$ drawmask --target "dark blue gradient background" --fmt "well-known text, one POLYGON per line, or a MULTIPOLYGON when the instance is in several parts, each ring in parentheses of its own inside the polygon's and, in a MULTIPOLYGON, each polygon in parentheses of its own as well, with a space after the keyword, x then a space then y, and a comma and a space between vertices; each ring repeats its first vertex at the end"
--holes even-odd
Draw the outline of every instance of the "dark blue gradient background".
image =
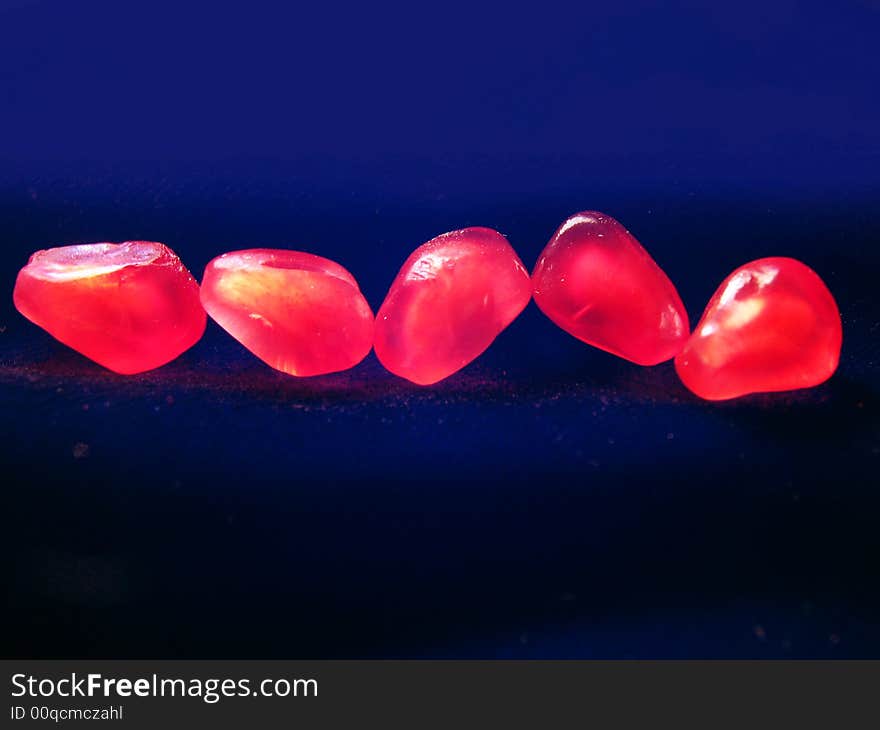
POLYGON ((880 537, 877 290, 880 174, 880 4, 873 2, 514 4, 314 4, 0 0, 0 432, 0 478, 8 596, 2 653, 34 657, 880 657, 880 537), (707 405, 680 386, 670 363, 645 370, 587 347, 560 331, 531 305, 480 360, 436 387, 420 389, 385 373, 372 356, 351 372, 300 381, 269 370, 212 324, 199 345, 165 368, 130 379, 112 375, 56 343, 13 311, 10 297, 16 271, 36 248, 83 241, 150 239, 171 244, 198 277, 210 258, 229 249, 256 246, 301 248, 334 258, 354 272, 374 309, 411 248, 448 229, 485 224, 504 232, 530 268, 556 226, 568 214, 592 207, 616 216, 643 242, 676 283, 694 322, 717 284, 737 265, 763 255, 796 255, 817 270, 836 294, 844 321, 844 352, 836 377, 815 390, 707 405))

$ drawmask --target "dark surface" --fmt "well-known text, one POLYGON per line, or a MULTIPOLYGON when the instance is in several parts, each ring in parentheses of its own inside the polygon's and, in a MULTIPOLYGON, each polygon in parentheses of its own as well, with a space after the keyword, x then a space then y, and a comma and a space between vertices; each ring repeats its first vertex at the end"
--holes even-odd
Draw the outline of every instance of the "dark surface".
POLYGON ((870 1, 839 5, 764 3, 724 10, 652 3, 518 12, 451 3, 417 14, 402 8, 278 7, 261 2, 206 13, 181 3, 39 2, 0 3, 0 469, 8 572, 2 654, 21 657, 880 657, 880 447, 877 274, 880 261, 877 10, 870 1), (619 219, 641 240, 676 284, 694 322, 720 281, 738 264, 768 255, 797 256, 820 273, 838 299, 845 328, 839 373, 816 390, 702 403, 680 386, 670 363, 643 369, 589 348, 557 329, 531 305, 480 360, 436 387, 420 389, 385 373, 372 356, 349 373, 298 381, 265 368, 212 323, 200 344, 165 368, 135 377, 115 376, 66 349, 15 313, 10 297, 16 272, 34 249, 80 241, 161 240, 175 249, 196 275, 219 252, 253 246, 300 248, 338 260, 355 274, 374 310, 411 248, 443 231, 477 224, 502 230, 530 267, 560 221, 579 209, 599 209, 619 219))
MULTIPOLYGON (((676 280, 693 318, 720 279, 739 262, 763 253, 797 255, 823 273, 839 300, 846 330, 840 371, 815 390, 712 404, 700 402, 681 387, 670 363, 646 370, 590 349, 557 329, 531 305, 478 362, 434 388, 420 389, 385 373, 373 358, 348 373, 300 381, 274 372, 252 358, 212 323, 197 347, 161 370, 134 377, 115 376, 60 346, 4 305, 0 385, 6 531, 12 546, 11 652, 16 655, 191 656, 874 656, 880 653, 878 489, 877 309, 869 248, 878 232, 865 207, 849 205, 713 204, 689 198, 679 205, 657 201, 600 206, 628 222, 676 280), (683 257, 681 240, 712 242, 683 257)), ((350 234, 387 243, 342 260, 358 273, 374 307, 409 247, 452 225, 478 223, 502 226, 529 265, 571 204, 523 215, 515 206, 444 213, 402 211, 316 223, 279 208, 279 229, 313 231, 296 236, 328 256, 350 234)), ((126 225, 149 216, 153 235, 175 247, 198 274, 208 258, 234 244, 234 213, 216 217, 192 205, 122 213, 126 225)), ((83 231, 104 226, 119 212, 43 203, 38 199, 4 210, 0 227, 17 233, 15 261, 47 238, 45 228, 73 213, 83 231)), ((235 211, 249 221, 261 217, 236 200, 235 211)), ((258 243, 282 244, 281 234, 258 243)))

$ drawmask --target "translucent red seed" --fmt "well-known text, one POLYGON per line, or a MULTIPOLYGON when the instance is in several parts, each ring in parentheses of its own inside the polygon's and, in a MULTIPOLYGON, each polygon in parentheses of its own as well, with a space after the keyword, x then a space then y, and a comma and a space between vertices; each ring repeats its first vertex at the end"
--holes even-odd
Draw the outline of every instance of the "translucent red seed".
POLYGON ((131 374, 153 369, 171 361, 198 341, 204 332, 206 317, 200 302, 197 283, 175 254, 161 243, 137 241, 118 244, 100 243, 59 247, 36 252, 18 275, 13 295, 16 308, 27 318, 76 351, 117 373, 131 374))
POLYGON ((441 235, 416 249, 406 261, 392 284, 376 319, 375 350, 378 358, 389 371, 420 385, 433 384, 455 373, 483 353, 493 341, 524 309, 532 295, 529 276, 521 261, 504 236, 488 228, 469 228, 441 235))
POLYGON ((273 249, 252 249, 223 254, 208 263, 201 286, 201 298, 206 310, 215 321, 254 354, 273 368, 292 375, 311 376, 345 370, 359 363, 371 350, 373 335, 373 315, 353 276, 342 266, 326 258, 303 252, 273 249))
POLYGON ((597 212, 582 212, 568 218, 556 232, 540 255, 532 276, 536 305, 558 326, 582 341, 641 365, 653 365, 672 358, 681 350, 688 336, 688 316, 675 287, 663 271, 633 236, 613 218, 597 212))
POLYGON ((683 383, 693 392, 704 399, 721 400, 758 392, 784 391, 815 386, 828 379, 837 368, 842 340, 840 315, 834 298, 820 277, 802 262, 788 258, 765 258, 745 264, 727 277, 712 297, 696 329, 675 361, 675 367, 683 383))

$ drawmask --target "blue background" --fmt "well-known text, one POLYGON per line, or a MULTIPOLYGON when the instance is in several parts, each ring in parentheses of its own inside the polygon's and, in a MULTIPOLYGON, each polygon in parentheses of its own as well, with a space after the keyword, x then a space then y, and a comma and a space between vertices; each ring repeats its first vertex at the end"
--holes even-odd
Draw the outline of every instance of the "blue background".
POLYGON ((302 657, 879 656, 880 652, 877 290, 880 172, 880 6, 875 2, 483 4, 214 3, 0 0, 0 272, 0 464, 8 566, 4 653, 15 656, 302 657), (258 246, 299 248, 334 258, 354 272, 375 310, 407 253, 438 233, 474 224, 501 229, 530 267, 562 218, 582 209, 601 209, 625 223, 670 274, 695 322, 714 288, 735 266, 764 255, 795 255, 819 271, 839 300, 846 342, 838 375, 818 389, 712 405, 700 402, 680 386, 669 363, 645 370, 589 348, 557 329, 531 305, 480 360, 433 389, 421 389, 387 375, 372 357, 349 373, 307 380, 290 379, 263 366, 212 323, 198 346, 164 369, 131 378, 116 377, 62 347, 17 315, 10 301, 15 274, 33 249, 81 241, 159 239, 173 247, 198 277, 211 257, 230 249, 258 246))

